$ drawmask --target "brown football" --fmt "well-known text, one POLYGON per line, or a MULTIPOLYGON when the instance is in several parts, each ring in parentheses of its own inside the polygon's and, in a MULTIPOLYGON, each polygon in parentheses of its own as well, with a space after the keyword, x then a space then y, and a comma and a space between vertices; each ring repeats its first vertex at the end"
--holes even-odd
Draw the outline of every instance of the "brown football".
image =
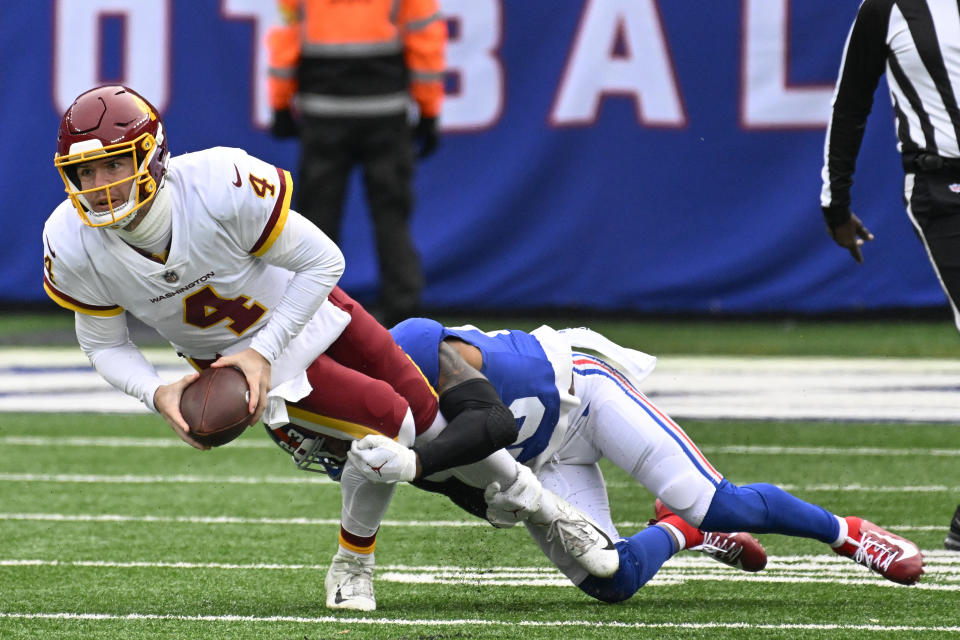
POLYGON ((251 424, 252 414, 248 413, 249 389, 244 375, 238 368, 232 367, 204 369, 196 380, 185 389, 180 399, 180 411, 191 430, 192 437, 201 443, 214 447, 223 445, 237 438, 251 424))

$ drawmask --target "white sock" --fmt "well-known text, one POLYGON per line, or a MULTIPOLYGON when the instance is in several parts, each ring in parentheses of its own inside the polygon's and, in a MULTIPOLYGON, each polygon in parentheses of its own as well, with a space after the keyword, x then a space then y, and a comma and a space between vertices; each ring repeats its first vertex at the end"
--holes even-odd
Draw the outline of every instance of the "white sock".
POLYGON ((846 543, 849 532, 849 528, 845 519, 838 516, 834 515, 839 524, 839 530, 837 539, 829 545, 833 548, 841 547, 845 542, 846 543))
POLYGON ((660 521, 654 525, 664 528, 672 535, 677 546, 675 553, 686 548, 686 538, 682 531, 672 524, 660 521))

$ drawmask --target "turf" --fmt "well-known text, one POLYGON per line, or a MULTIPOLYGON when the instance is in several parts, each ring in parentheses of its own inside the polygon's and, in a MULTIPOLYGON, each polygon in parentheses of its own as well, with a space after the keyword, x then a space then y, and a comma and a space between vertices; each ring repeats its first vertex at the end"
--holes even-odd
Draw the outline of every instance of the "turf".
MULTIPOLYGON (((369 614, 332 612, 323 607, 323 575, 336 544, 339 507, 337 485, 298 471, 255 427, 227 447, 200 453, 185 446, 145 446, 144 438, 170 445, 166 428, 151 416, 4 414, 0 423, 3 455, 0 459, 0 616, 1 638, 256 638, 262 640, 336 638, 660 638, 927 637, 957 629, 957 566, 938 554, 924 583, 936 590, 893 587, 851 563, 837 564, 817 542, 760 535, 772 558, 768 572, 783 581, 760 581, 721 566, 712 574, 672 565, 697 555, 687 552, 664 566, 665 582, 654 581, 626 603, 610 606, 593 601, 571 586, 520 586, 494 583, 491 576, 544 575, 561 580, 522 529, 495 530, 455 509, 442 497, 400 486, 378 540, 377 611, 369 614), (453 584, 434 582, 441 566, 452 569, 453 584), (811 568, 792 573, 790 562, 812 562, 811 568)), ((735 482, 770 481, 790 487, 796 494, 845 514, 854 512, 891 527, 902 526, 925 550, 940 550, 945 527, 957 498, 955 428, 940 426, 758 422, 690 423, 685 426, 719 468, 735 482), (725 452, 729 444, 786 446, 784 454, 725 452)), ((615 520, 626 534, 645 525, 653 498, 618 469, 604 466, 615 520)))
MULTIPOLYGON (((960 634, 960 555, 941 550, 947 524, 960 496, 958 425, 775 422, 684 422, 684 426, 720 470, 734 482, 769 481, 842 514, 856 513, 913 538, 929 555, 922 588, 898 587, 826 552, 820 543, 763 534, 771 560, 763 573, 748 576, 686 551, 667 563, 655 579, 628 601, 614 606, 597 603, 566 583, 521 529, 496 530, 460 512, 441 497, 400 486, 378 539, 376 586, 378 610, 370 614, 333 612, 324 607, 323 577, 336 544, 340 504, 337 486, 318 475, 299 472, 256 426, 225 448, 200 453, 179 442, 158 418, 142 415, 0 414, 0 639, 93 639, 220 638, 257 640, 511 638, 934 638, 960 634), (749 447, 733 454, 731 444, 749 447)), ((960 357, 960 341, 949 321, 923 322, 615 322, 611 320, 500 318, 473 322, 482 328, 589 325, 619 342, 658 354, 736 354, 937 357, 960 357)), ((0 344, 70 343, 72 331, 70 314, 0 317, 0 344)), ((620 470, 604 465, 615 522, 626 535, 646 525, 653 498, 620 470)))

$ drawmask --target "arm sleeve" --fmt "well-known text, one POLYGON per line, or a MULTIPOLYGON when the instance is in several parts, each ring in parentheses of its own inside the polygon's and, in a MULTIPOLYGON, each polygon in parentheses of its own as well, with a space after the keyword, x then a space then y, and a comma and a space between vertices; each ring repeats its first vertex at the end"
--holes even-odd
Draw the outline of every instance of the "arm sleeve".
POLYGON ((301 48, 298 3, 293 0, 280 0, 277 4, 281 23, 270 28, 267 33, 268 65, 267 79, 268 97, 272 108, 277 110, 290 108, 298 88, 297 73, 301 48))
POLYGON ((865 0, 859 10, 846 42, 837 85, 833 96, 831 118, 826 135, 822 176, 821 206, 828 225, 835 227, 847 221, 850 216, 850 193, 856 161, 863 139, 867 119, 872 108, 874 94, 885 68, 888 51, 886 36, 892 0, 865 0))
POLYGON ((421 465, 421 478, 437 472, 482 460, 496 451, 513 443, 518 435, 517 425, 513 415, 503 403, 492 384, 485 378, 480 377, 467 380, 443 393, 439 401, 440 410, 449 423, 437 437, 423 445, 413 446, 421 465))
POLYGON ((155 370, 129 338, 125 315, 106 317, 94 316, 77 312, 75 316, 75 329, 78 342, 97 372, 108 382, 117 389, 140 400, 152 411, 157 412, 153 400, 156 389, 164 383, 155 370))
POLYGON ((421 115, 425 117, 436 117, 440 114, 444 93, 445 51, 448 34, 446 24, 435 0, 405 0, 401 6, 401 16, 406 64, 410 72, 410 91, 420 110, 421 115))
POLYGON ((255 335, 250 346, 273 363, 293 337, 299 333, 320 307, 339 280, 344 270, 345 262, 341 251, 329 237, 292 209, 288 214, 284 228, 266 253, 261 256, 264 261, 294 272, 282 299, 276 307, 268 323, 255 335))

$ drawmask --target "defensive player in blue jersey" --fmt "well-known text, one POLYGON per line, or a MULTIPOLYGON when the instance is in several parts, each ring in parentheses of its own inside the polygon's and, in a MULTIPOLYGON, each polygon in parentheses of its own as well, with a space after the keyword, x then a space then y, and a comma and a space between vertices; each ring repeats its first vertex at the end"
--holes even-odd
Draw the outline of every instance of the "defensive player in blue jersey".
MULTIPOLYGON (((810 538, 829 544, 838 554, 846 556, 893 581, 908 585, 917 582, 923 572, 923 557, 915 544, 856 516, 842 518, 817 505, 810 504, 771 484, 734 485, 715 469, 681 428, 639 391, 638 384, 654 368, 656 358, 615 344, 586 328, 555 331, 545 326, 531 333, 512 330, 485 333, 473 327, 446 328, 432 320, 417 318, 399 324, 390 332, 432 385, 437 385, 440 363, 438 352, 443 343, 454 346, 467 362, 488 378, 518 421, 520 435, 507 450, 536 473, 543 486, 584 510, 616 540, 621 563, 616 574, 608 579, 588 576, 562 558, 542 539, 537 539, 546 553, 584 592, 610 603, 631 597, 676 551, 702 543, 703 531, 773 533, 810 538), (596 462, 605 457, 636 479, 667 506, 658 506, 659 525, 621 539, 611 521, 604 481, 596 462)), ((382 436, 370 436, 354 442, 347 457, 373 482, 421 481, 416 472, 417 444, 410 450, 382 436)), ((493 485, 486 490, 487 518, 509 523, 511 511, 524 508, 525 500, 493 485)))

